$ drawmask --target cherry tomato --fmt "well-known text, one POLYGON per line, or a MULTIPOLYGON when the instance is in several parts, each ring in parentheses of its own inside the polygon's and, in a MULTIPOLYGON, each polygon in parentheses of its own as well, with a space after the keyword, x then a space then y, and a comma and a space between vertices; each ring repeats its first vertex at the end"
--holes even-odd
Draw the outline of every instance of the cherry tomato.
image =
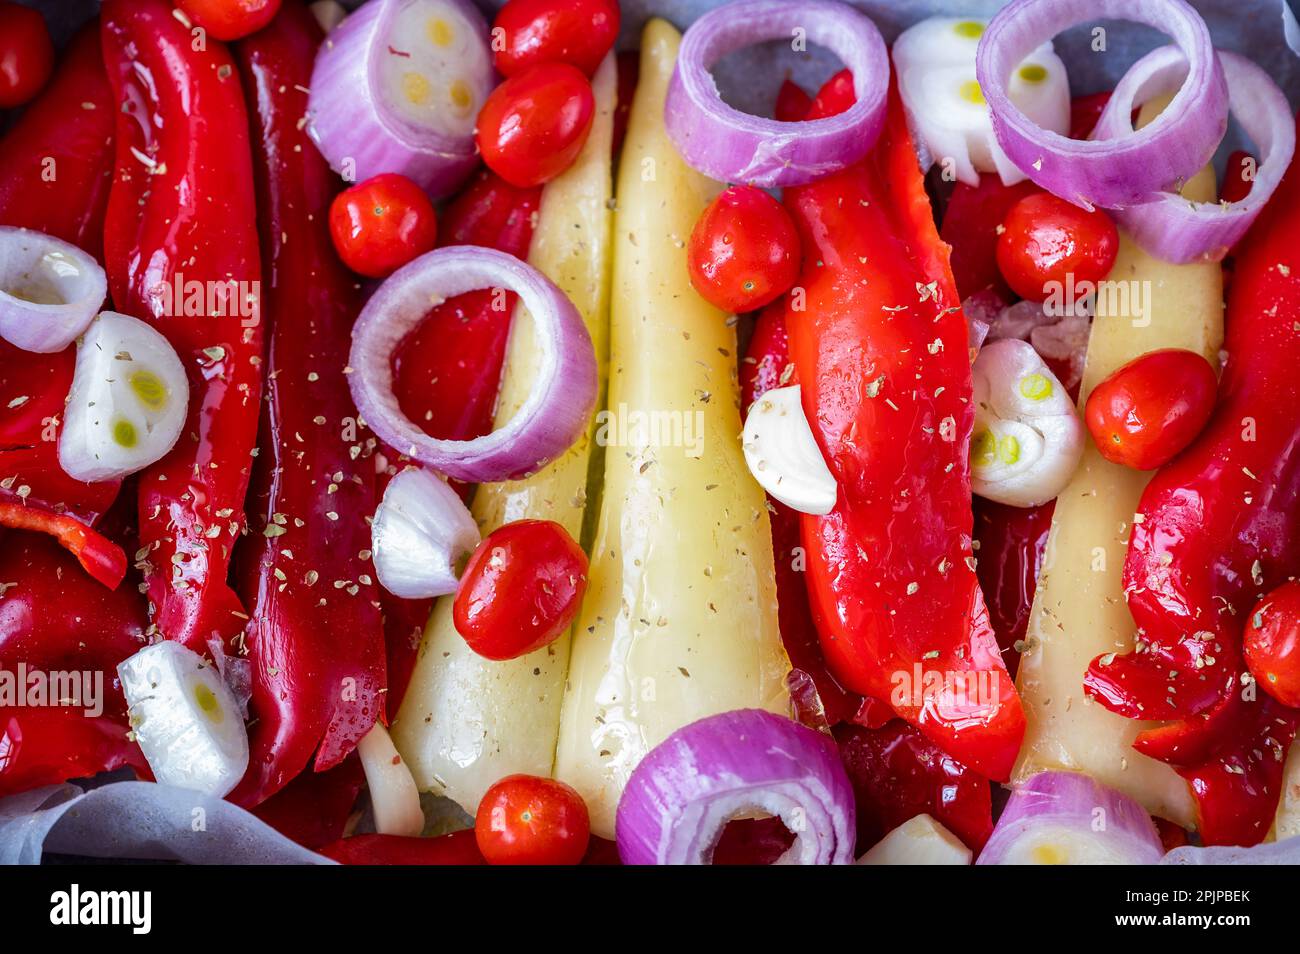
POLYGON ((34 98, 48 80, 53 69, 54 51, 50 36, 43 17, 38 11, 11 2, 0 2, 0 108, 13 108, 24 104, 34 98))
POLYGON ((1300 582, 1289 581, 1268 594, 1254 609, 1247 620, 1244 635, 1244 651, 1248 668, 1262 688, 1283 705, 1294 707, 1300 706, 1300 582))
POLYGON ((591 126, 595 105, 590 83, 576 67, 561 63, 548 63, 535 66, 503 82, 490 95, 479 114, 476 135, 479 148, 485 163, 506 181, 521 188, 539 185, 553 179, 571 165, 584 145, 591 126))
POLYGON ((997 263, 1008 284, 1022 298, 1041 302, 1048 297, 1053 282, 1063 291, 1072 283, 1074 288, 1083 288, 1085 282, 1095 283, 1105 279, 1114 263, 1118 248, 1118 233, 1115 224, 1103 210, 1088 212, 1051 194, 1040 193, 1022 198, 1007 214, 997 245, 997 263))
POLYGON ((262 29, 276 16, 282 0, 176 0, 177 6, 195 25, 201 27, 213 37, 224 42, 238 40, 262 29))
POLYGON ((519 657, 549 644, 569 626, 578 609, 587 586, 588 557, 561 525, 548 520, 521 520, 499 527, 480 544, 466 565, 453 604, 454 625, 471 649, 488 659, 501 660, 519 657))
POLYGON ((1150 470, 1162 466, 1187 446, 1203 428, 1213 411, 1217 382, 1212 366, 1199 354, 1187 350, 1165 349, 1147 353, 1118 369, 1093 390, 1085 405, 1085 421, 1101 455, 1110 461, 1139 470, 1150 470))
POLYGON ((704 211, 693 230, 688 247, 688 270, 693 287, 709 302, 731 313, 741 313, 761 308, 788 290, 797 279, 800 262, 799 240, 794 225, 785 209, 766 192, 751 186, 732 186, 718 195, 704 211))
POLYGON ((570 786, 557 780, 516 773, 492 784, 481 801, 476 814, 475 833, 480 852, 492 865, 575 865, 582 861, 590 839, 589 812, 581 796, 570 786))
POLYGON ((330 210, 330 233, 341 260, 352 270, 367 277, 382 278, 435 246, 437 231, 436 213, 428 196, 413 182, 401 174, 387 173, 373 177, 346 190, 335 197, 330 210))
POLYGON ((497 15, 492 32, 495 65, 503 76, 513 77, 540 63, 567 63, 591 77, 612 47, 620 29, 620 11, 617 0, 509 0, 497 15))

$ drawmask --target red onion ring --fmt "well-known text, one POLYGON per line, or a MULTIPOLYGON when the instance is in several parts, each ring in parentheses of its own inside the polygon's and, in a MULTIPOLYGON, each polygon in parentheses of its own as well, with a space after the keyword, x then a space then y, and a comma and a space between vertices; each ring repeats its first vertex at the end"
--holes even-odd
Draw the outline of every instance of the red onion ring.
POLYGON ((781 818, 796 840, 777 863, 852 864, 856 833, 853 790, 831 737, 764 710, 744 709, 707 717, 676 731, 646 756, 631 774, 617 809, 616 836, 620 859, 626 864, 707 864, 726 823, 739 814, 760 810, 781 818))
MULTIPOLYGON (((1173 192, 1163 192, 1151 201, 1116 212, 1116 218, 1145 250, 1169 262, 1220 261, 1251 225, 1278 186, 1294 155, 1296 138, 1294 121, 1286 96, 1265 71, 1245 57, 1221 50, 1218 55, 1227 84, 1230 110, 1260 152, 1260 161, 1251 192, 1237 203, 1192 202, 1173 192)), ((1182 81, 1187 72, 1187 64, 1178 48, 1166 45, 1142 57, 1122 78, 1099 120, 1094 136, 1111 139, 1132 135, 1131 111, 1153 96, 1165 93, 1182 81)))
POLYGON ((1160 861, 1165 851, 1149 814, 1132 798, 1107 788, 1080 772, 1046 771, 1029 778, 1015 788, 991 836, 977 860, 976 865, 1092 863, 1153 864, 1160 861))
POLYGON ((540 272, 506 253, 474 246, 450 246, 427 253, 395 272, 372 295, 355 323, 350 360, 350 391, 365 421, 381 439, 410 457, 448 476, 474 484, 527 477, 568 448, 587 427, 597 397, 597 368, 593 344, 580 314, 564 293, 540 272), (470 441, 433 439, 403 413, 393 389, 392 353, 408 332, 417 327, 432 304, 487 286, 516 292, 536 323, 543 361, 529 395, 514 416, 502 428, 470 441))
POLYGON ((883 126, 890 71, 884 40, 871 20, 850 6, 829 0, 744 0, 719 7, 699 18, 684 35, 665 103, 665 125, 674 144, 688 165, 714 179, 771 188, 807 183, 853 164, 870 150, 883 126), (784 122, 743 113, 723 103, 710 70, 726 53, 763 41, 790 38, 796 30, 805 31, 807 40, 832 50, 852 72, 857 100, 853 107, 837 116, 803 122, 784 122))
POLYGON ((52 353, 61 351, 84 332, 103 304, 107 293, 106 274, 94 258, 76 246, 40 232, 17 227, 0 227, 0 336, 18 348, 35 353, 52 353))
MULTIPOLYGON (((313 68, 308 107, 308 133, 333 169, 355 182, 383 173, 401 173, 412 179, 435 199, 448 195, 468 177, 478 163, 471 122, 462 135, 447 135, 412 123, 396 113, 385 100, 378 76, 378 57, 395 54, 387 41, 392 22, 402 4, 396 0, 371 0, 340 23, 322 43, 313 68)), ((469 21, 483 47, 484 67, 471 77, 474 100, 480 107, 495 84, 484 19, 476 7, 466 0, 437 0, 469 21)))
POLYGON ((1204 20, 1183 0, 1096 0, 1088 5, 1066 0, 1014 0, 992 19, 981 38, 977 55, 977 79, 990 108, 996 138, 1007 156, 1036 184, 1064 199, 1090 210, 1095 206, 1118 208, 1144 202, 1174 183, 1186 180, 1209 161, 1227 129, 1228 90, 1204 20), (1109 18, 1145 23, 1170 35, 1190 66, 1187 79, 1166 110, 1143 130, 1118 139, 1076 141, 1033 125, 1010 101, 1005 84, 1013 68, 1028 54, 1061 31, 1088 20, 1109 18))

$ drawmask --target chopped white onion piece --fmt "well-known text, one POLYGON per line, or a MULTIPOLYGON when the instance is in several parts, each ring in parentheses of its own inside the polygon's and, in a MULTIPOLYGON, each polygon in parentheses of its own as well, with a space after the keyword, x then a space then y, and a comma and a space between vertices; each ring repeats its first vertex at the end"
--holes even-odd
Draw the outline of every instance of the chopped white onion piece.
POLYGON ((76 479, 89 482, 120 478, 140 470, 162 458, 176 445, 185 421, 190 391, 183 366, 167 339, 144 321, 114 312, 103 312, 91 323, 78 345, 74 376, 68 399, 64 426, 59 439, 59 462, 65 472, 76 479))
MULTIPOLYGON (((976 77, 976 54, 985 23, 975 19, 933 18, 916 23, 897 38, 892 53, 900 90, 915 137, 923 143, 933 163, 951 163, 951 171, 960 181, 976 186, 980 172, 998 173, 1004 184, 1014 184, 1027 176, 1007 158, 995 139, 990 112, 976 77)), ((1069 129, 1070 93, 1065 67, 1048 41, 1023 60, 1012 73, 1007 92, 1015 106, 1039 127, 1063 134, 1069 129)))
POLYGON ((455 491, 431 472, 417 468, 407 468, 389 482, 372 522, 372 545, 374 565, 381 585, 396 596, 411 599, 427 598, 455 593, 458 581, 456 563, 479 544, 480 534, 475 521, 455 491))
POLYGON ((420 804, 419 792, 410 770, 398 753, 387 731, 381 723, 376 722, 373 728, 360 741, 357 748, 367 781, 376 831, 380 834, 412 836, 419 836, 423 830, 425 820, 420 804))
POLYGON ((82 333, 104 302, 107 291, 106 274, 94 258, 75 246, 46 234, 22 228, 0 227, 0 336, 20 349, 40 353, 55 353, 63 350, 82 333))
POLYGON ((972 851, 947 829, 928 814, 921 814, 910 819, 890 832, 857 861, 858 865, 970 865, 972 860, 972 851))
POLYGON ((753 402, 746 418, 742 439, 743 451, 749 470, 759 484, 775 499, 802 513, 825 515, 833 509, 837 494, 837 484, 827 465, 803 411, 799 384, 768 390, 753 402))
POLYGON ((248 736, 236 701, 216 669, 191 650, 175 641, 164 641, 146 647, 118 665, 117 669, 129 710, 130 722, 139 746, 159 783, 200 791, 221 798, 233 789, 247 769, 249 757, 248 736))
POLYGON ((976 414, 971 450, 973 491, 979 495, 1011 506, 1035 506, 1055 498, 1070 479, 1080 459, 1084 443, 1083 427, 1065 388, 1029 343, 1016 339, 1003 339, 985 345, 972 366, 973 386, 976 414))

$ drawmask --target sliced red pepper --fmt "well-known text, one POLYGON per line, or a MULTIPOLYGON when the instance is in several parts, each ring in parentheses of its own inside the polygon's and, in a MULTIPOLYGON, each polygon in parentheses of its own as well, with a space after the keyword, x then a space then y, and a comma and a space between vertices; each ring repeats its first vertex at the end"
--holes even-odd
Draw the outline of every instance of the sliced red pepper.
POLYGON ((1015 507, 976 497, 974 501, 974 535, 978 545, 977 575, 988 606, 990 619, 1009 672, 1013 678, 1017 671, 1020 652, 1016 645, 1024 639, 1043 561, 1055 505, 1055 500, 1036 507, 1015 507))
POLYGON ((90 717, 83 709, 68 707, 0 707, 0 797, 18 792, 129 766, 145 776, 149 771, 138 745, 129 740, 127 727, 122 720, 106 716, 90 717))
POLYGON ((116 665, 143 647, 148 623, 144 599, 132 585, 109 590, 87 577, 71 554, 64 551, 50 538, 37 534, 0 530, 0 666, 11 668, 20 662, 43 669, 104 669, 106 684, 114 682, 116 665))
POLYGON ((0 223, 47 233, 76 245, 100 259, 102 251, 104 217, 111 181, 115 104, 101 56, 98 24, 92 21, 73 38, 48 87, 30 104, 0 142, 0 223))
POLYGON ((15 673, 20 664, 47 672, 69 670, 103 673, 101 713, 70 706, 0 708, 0 795, 96 774, 130 764, 142 773, 148 772, 138 746, 129 739, 125 707, 116 679, 115 666, 142 647, 147 621, 143 597, 131 586, 110 591, 89 579, 69 554, 43 535, 0 530, 0 667, 15 673))
POLYGON ((382 715, 385 669, 382 623, 365 518, 376 506, 374 469, 346 381, 350 334, 360 303, 354 281, 334 253, 328 231, 328 210, 338 183, 302 126, 314 55, 323 35, 312 13, 297 4, 285 6, 271 24, 236 46, 237 58, 253 114, 255 168, 268 280, 262 310, 270 328, 265 410, 250 496, 251 534, 239 552, 239 588, 251 615, 246 632, 252 684, 249 773, 230 798, 254 806, 286 785, 314 756, 316 772, 338 765, 382 715))
POLYGON ((478 849, 474 830, 468 829, 450 834, 428 838, 372 834, 359 835, 337 841, 320 849, 320 854, 346 865, 482 865, 487 864, 478 849))
POLYGON ((29 508, 20 503, 0 502, 0 525, 18 530, 30 530, 50 535, 75 556, 87 573, 111 590, 116 588, 125 575, 127 564, 126 556, 122 548, 72 516, 54 513, 34 507, 29 508))
MULTIPOLYGON (((779 623, 783 644, 791 661, 790 690, 801 720, 815 724, 823 720, 828 727, 853 718, 863 704, 862 697, 845 689, 828 670, 811 614, 806 587, 798 513, 769 496, 768 503, 775 563, 779 623)), ((777 301, 763 310, 758 319, 741 366, 742 411, 747 413, 754 400, 770 389, 797 383, 789 356, 783 301, 777 301)))
POLYGON ((365 781, 364 773, 358 756, 350 756, 334 768, 324 772, 304 772, 275 794, 253 809, 253 814, 300 845, 315 850, 341 839, 365 781))
POLYGON ((834 734, 855 794, 859 854, 866 851, 896 827, 918 814, 929 814, 978 854, 993 829, 991 783, 957 761, 905 722, 897 719, 875 730, 849 725, 838 726, 834 734))
MULTIPOLYGON (((404 413, 434 437, 465 441, 491 432, 515 295, 486 289, 460 295, 431 310, 419 326, 400 344, 394 355, 394 389, 404 413)), ((439 229, 440 245, 466 244, 494 248, 521 258, 526 256, 535 227, 541 188, 518 189, 484 169, 445 210, 439 229)), ((388 714, 394 718, 409 682, 421 638, 434 601, 401 599, 385 591, 381 593, 388 658, 388 714)), ((391 448, 383 449, 391 464, 380 474, 378 491, 381 495, 389 477, 400 469, 405 458, 391 448)), ((467 501, 473 487, 453 482, 467 501)))
POLYGON ((1239 249, 1227 312, 1224 368, 1215 415, 1195 443, 1157 473, 1143 492, 1124 568, 1125 593, 1138 628, 1136 652, 1098 657, 1086 672, 1085 691, 1108 708, 1128 717, 1177 721, 1139 734, 1134 748, 1175 765, 1193 786, 1202 838, 1207 844, 1253 844, 1266 835, 1278 801, 1283 760, 1300 721, 1300 712, 1278 704, 1248 678, 1240 645, 1244 616, 1263 595, 1296 572, 1300 559, 1300 381, 1300 242, 1300 173, 1293 167, 1239 249))
MULTIPOLYGON (((0 141, 0 224, 37 230, 77 245, 100 257, 113 151, 113 100, 100 53, 98 23, 91 23, 74 37, 50 84, 0 141)), ((111 505, 119 489, 119 481, 85 483, 66 476, 57 460, 58 432, 75 365, 75 347, 56 354, 32 354, 0 340, 0 498, 75 515, 90 524, 111 505)))
POLYGON ((836 506, 828 516, 802 516, 803 539, 808 556, 808 585, 826 659, 845 687, 884 701, 956 759, 992 779, 1008 778, 1026 726, 1023 711, 1000 654, 974 570, 969 448, 973 417, 966 323, 948 263, 948 247, 939 240, 898 95, 893 92, 882 138, 864 162, 810 185, 786 190, 785 202, 801 231, 805 256, 802 303, 794 295, 786 316, 791 352, 801 383, 805 411, 840 491, 836 506), (959 691, 934 692, 936 684, 959 691))
POLYGON ((241 631, 247 616, 226 579, 230 555, 244 525, 243 505, 256 439, 261 388, 261 327, 252 296, 261 284, 247 117, 237 74, 227 48, 210 37, 199 45, 165 0, 109 0, 102 6, 104 58, 116 105, 116 160, 105 231, 105 262, 116 310, 150 321, 170 341, 190 375, 190 405, 186 424, 175 449, 140 475, 138 494, 141 544, 150 548, 144 575, 155 621, 162 634, 202 654, 213 637, 228 639, 241 631), (209 308, 223 292, 229 299, 209 308))

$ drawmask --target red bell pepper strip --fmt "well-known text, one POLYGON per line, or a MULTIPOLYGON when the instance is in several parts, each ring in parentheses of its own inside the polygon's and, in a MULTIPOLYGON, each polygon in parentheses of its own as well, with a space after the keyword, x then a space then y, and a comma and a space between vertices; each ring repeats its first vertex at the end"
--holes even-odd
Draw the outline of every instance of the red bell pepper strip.
POLYGON ((900 103, 894 92, 882 137, 864 162, 812 184, 787 190, 784 200, 804 239, 803 304, 793 295, 785 317, 807 417, 840 490, 831 514, 801 517, 812 605, 830 668, 847 688, 884 701, 959 761, 992 779, 1008 778, 1026 726, 1020 701, 1003 664, 974 571, 969 453, 973 414, 966 325, 948 263, 948 248, 939 239, 900 103))
POLYGON ((855 795, 859 854, 868 850, 893 829, 919 814, 929 814, 978 854, 993 830, 991 783, 957 761, 902 720, 895 720, 875 730, 845 724, 835 729, 834 734, 855 795))
POLYGON ((247 117, 235 67, 226 47, 209 37, 201 49, 165 0, 109 0, 102 6, 104 59, 117 108, 116 161, 105 230, 105 262, 116 310, 151 321, 176 349, 190 376, 189 416, 176 447, 141 474, 138 491, 141 545, 150 549, 142 563, 154 620, 163 635, 203 654, 214 635, 225 640, 240 632, 247 617, 227 581, 228 559, 244 524, 243 505, 256 439, 260 397, 262 333, 255 303, 260 272, 247 117))
POLYGON ((796 122, 804 120, 812 105, 813 99, 804 89, 787 77, 779 88, 774 107, 774 118, 782 122, 796 122))
POLYGON ((0 223, 36 230, 75 244, 97 258, 101 257, 104 217, 111 181, 115 104, 105 71, 99 45, 99 24, 91 22, 72 39, 50 85, 30 104, 0 142, 0 223))
POLYGON ((320 854, 346 865, 482 865, 487 864, 477 846, 475 831, 468 829, 445 835, 427 838, 374 834, 359 835, 339 840, 318 850, 320 854))
POLYGON ((69 515, 63 515, 36 508, 29 508, 17 503, 0 502, 0 526, 49 534, 75 556, 83 569, 110 590, 115 589, 125 575, 127 563, 125 554, 121 548, 94 530, 69 515))
MULTIPOLYGON (((89 24, 73 38, 52 82, 0 140, 0 224, 37 230, 75 244, 100 257, 113 151, 114 104, 100 54, 98 23, 89 24)), ((32 354, 0 340, 0 498, 74 514, 89 524, 108 508, 118 492, 119 481, 85 483, 66 476, 56 457, 58 429, 75 364, 75 347, 56 354, 32 354)))
POLYGON ((360 306, 355 281, 335 256, 328 231, 328 211, 338 183, 302 126, 314 55, 323 35, 313 15, 303 5, 287 4, 267 27, 237 45, 236 56, 253 114, 254 163, 268 280, 262 310, 270 329, 265 411, 250 496, 252 534, 239 550, 239 590, 251 612, 246 634, 252 681, 249 772, 230 798, 254 806, 282 788, 315 756, 316 772, 339 764, 382 715, 385 669, 382 623, 370 555, 370 530, 364 518, 376 506, 374 470, 345 380, 352 325, 360 306))
POLYGON ((978 545, 977 575, 989 609, 989 616, 1010 675, 1016 675, 1020 653, 1018 646, 1026 634, 1033 601, 1043 561, 1055 505, 1055 500, 1036 507, 1014 507, 976 497, 974 501, 974 535, 978 545))
POLYGON ((1259 598, 1300 569, 1300 376, 1300 172, 1294 166, 1238 250, 1226 321, 1226 358, 1214 417, 1196 442, 1156 474, 1142 496, 1124 568, 1125 593, 1138 629, 1138 651, 1095 659, 1085 677, 1086 692, 1108 708, 1128 717, 1178 721, 1139 734, 1134 748, 1172 764, 1190 782, 1196 799, 1202 839, 1208 844, 1254 844, 1266 835, 1278 800, 1284 756, 1300 723, 1300 711, 1280 705, 1248 677, 1240 647, 1244 616, 1259 598))
POLYGON ((139 749, 129 737, 124 702, 117 687, 115 666, 143 646, 147 621, 143 597, 131 586, 110 591, 88 579, 69 554, 43 535, 0 530, 0 667, 15 673, 20 664, 47 672, 65 670, 102 672, 102 712, 88 714, 87 708, 66 706, 34 707, 0 707, 0 795, 131 765, 141 772, 148 772, 139 749))
MULTIPOLYGON (((853 719, 862 705, 862 697, 843 688, 827 668, 812 618, 804 577, 798 513, 769 496, 768 501, 775 565, 780 634, 793 668, 788 681, 800 720, 814 724, 823 720, 828 727, 853 719)), ((784 318, 785 303, 779 300, 761 311, 740 368, 742 412, 746 414, 754 401, 768 390, 796 383, 788 350, 788 338, 784 318)))
POLYGON ((359 794, 365 783, 364 773, 358 756, 350 756, 334 768, 324 772, 304 772, 288 783, 285 787, 252 810, 256 816, 296 843, 312 850, 317 850, 342 838, 349 819, 354 811, 359 794))
POLYGON ((148 768, 138 746, 128 739, 128 730, 123 721, 106 716, 88 717, 80 707, 0 708, 0 797, 42 786, 85 777, 127 766, 148 778, 148 768))
MULTIPOLYGON (((394 355, 394 389, 404 413, 434 437, 467 441, 491 431, 515 298, 513 292, 499 298, 491 289, 485 289, 458 296, 431 310, 419 326, 400 344, 394 355)), ((467 244, 494 248, 521 258, 526 256, 535 226, 542 188, 518 189, 484 169, 447 208, 440 223, 439 244, 447 245, 467 244)), ((401 599, 385 591, 381 593, 388 658, 388 714, 395 717, 410 679, 423 630, 434 601, 401 599)), ((383 450, 392 463, 380 474, 378 492, 381 496, 389 478, 399 470, 406 459, 389 447, 383 450)), ((473 488, 453 482, 467 500, 473 488)))

